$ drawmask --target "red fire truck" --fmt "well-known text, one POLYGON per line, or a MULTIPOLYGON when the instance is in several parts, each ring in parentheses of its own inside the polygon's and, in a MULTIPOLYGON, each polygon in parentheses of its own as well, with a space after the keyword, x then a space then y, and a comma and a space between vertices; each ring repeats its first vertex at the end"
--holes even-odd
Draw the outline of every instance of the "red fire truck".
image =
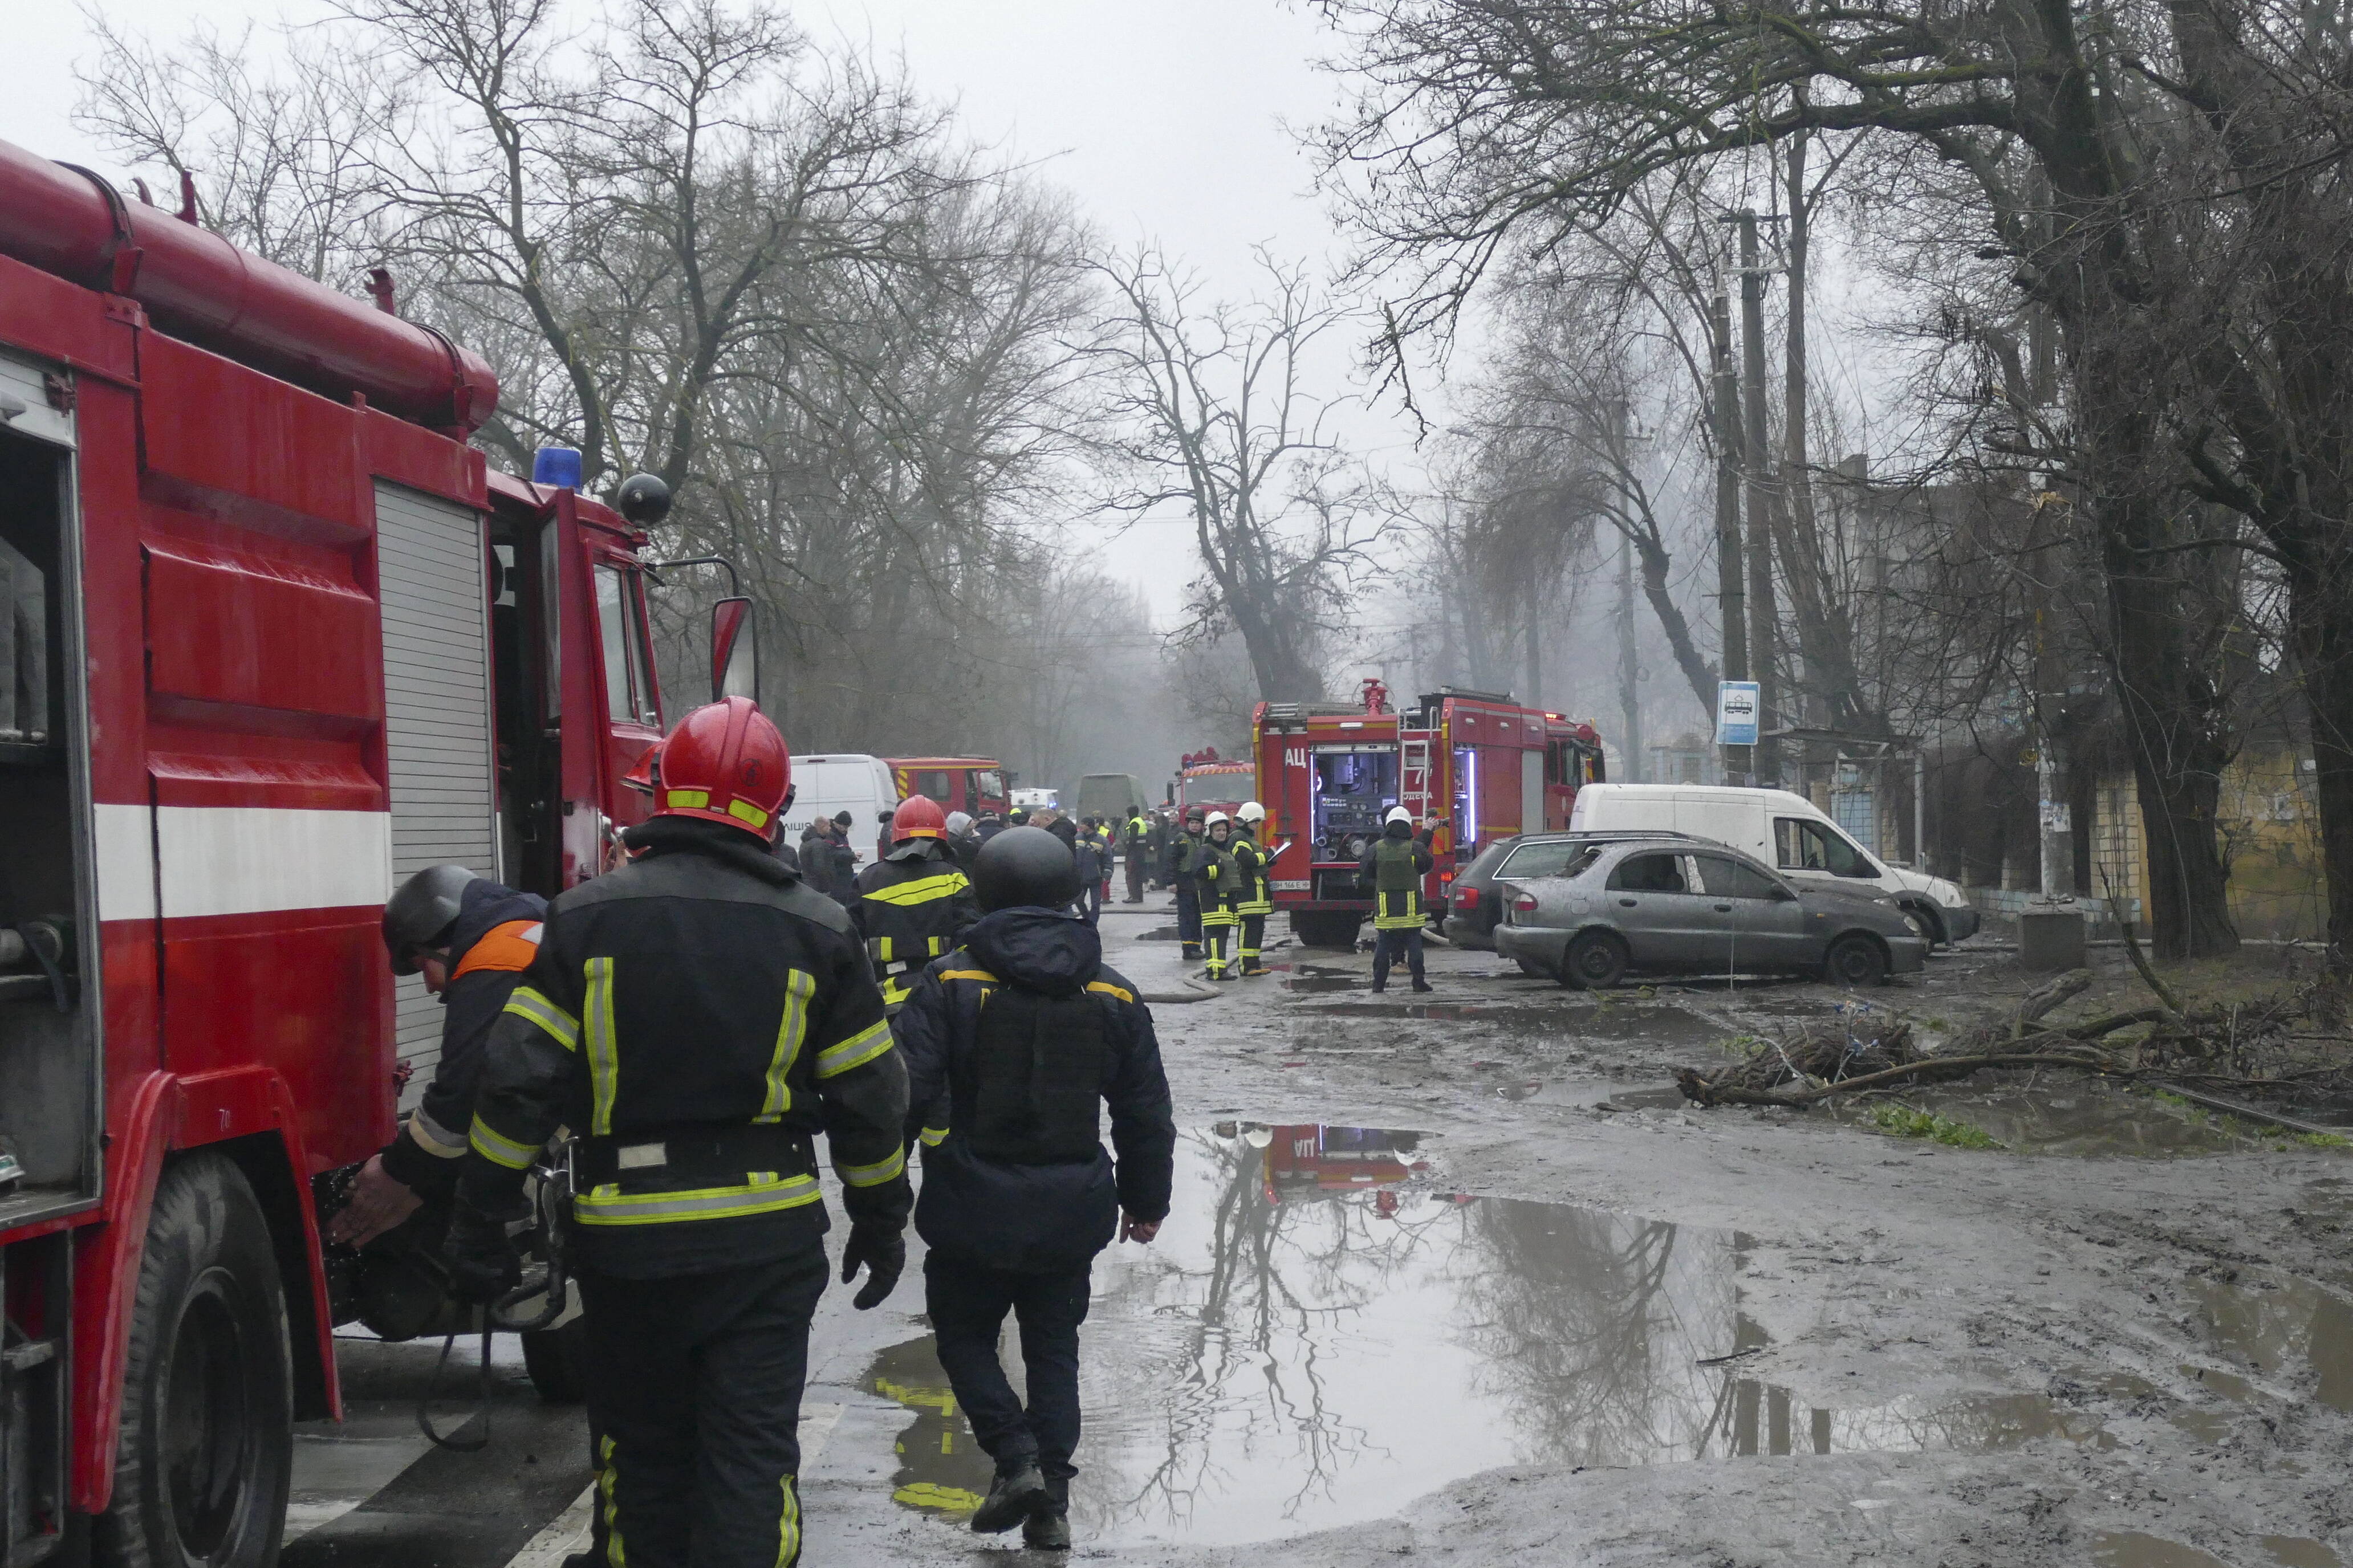
POLYGON ((341 1405, 312 1179, 365 1156, 394 1131, 396 1062, 430 1066, 438 1012, 417 981, 393 981, 377 931, 388 891, 418 868, 454 861, 549 894, 598 870, 643 803, 620 780, 661 731, 634 523, 580 495, 491 473, 466 439, 496 407, 490 367, 438 333, 267 263, 89 174, 0 144, 0 1561, 242 1568, 273 1559, 281 1531, 294 1419, 338 1415, 341 1405))
POLYGON ((1269 813, 1267 841, 1279 848, 1271 874, 1273 903, 1290 913, 1293 931, 1306 945, 1349 947, 1372 906, 1372 894, 1358 884, 1358 864, 1390 808, 1402 804, 1419 821, 1442 819, 1433 841, 1435 865, 1423 890, 1430 913, 1440 914, 1455 871, 1497 838, 1566 825, 1577 786, 1603 778, 1602 745, 1593 724, 1516 704, 1511 695, 1443 688, 1402 714, 1391 710, 1386 687, 1368 678, 1356 704, 1260 703, 1252 715, 1258 796, 1269 813))
POLYGON ((1246 801, 1256 798, 1257 767, 1250 761, 1220 759, 1214 746, 1182 757, 1171 797, 1180 819, 1185 812, 1198 808, 1205 814, 1222 810, 1230 816, 1246 801))

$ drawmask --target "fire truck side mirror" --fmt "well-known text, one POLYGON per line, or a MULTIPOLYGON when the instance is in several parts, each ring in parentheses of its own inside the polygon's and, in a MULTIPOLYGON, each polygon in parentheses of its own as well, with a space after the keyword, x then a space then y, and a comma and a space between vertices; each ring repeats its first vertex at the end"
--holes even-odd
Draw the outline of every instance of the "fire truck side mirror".
POLYGON ((729 597, 714 603, 712 613, 712 698, 714 701, 739 695, 759 701, 759 664, 754 602, 746 597, 729 597))

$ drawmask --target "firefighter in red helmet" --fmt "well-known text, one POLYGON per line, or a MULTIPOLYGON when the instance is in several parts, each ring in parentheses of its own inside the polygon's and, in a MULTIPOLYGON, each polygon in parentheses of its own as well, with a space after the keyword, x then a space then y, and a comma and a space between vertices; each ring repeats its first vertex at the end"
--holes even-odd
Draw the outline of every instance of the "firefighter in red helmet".
POLYGON ((824 1133, 850 1222, 841 1278, 869 1271, 854 1305, 871 1309, 891 1292, 904 1264, 903 1227, 912 1202, 902 1142, 908 1084, 864 951, 847 913, 768 852, 776 818, 791 795, 785 739, 748 698, 733 697, 691 712, 661 745, 653 817, 623 835, 636 859, 560 895, 551 905, 537 954, 490 1037, 446 1256, 459 1292, 484 1300, 509 1288, 519 1271, 504 1222, 522 1214, 525 1168, 560 1125, 574 1130, 574 1255, 588 1325, 587 1396, 604 1465, 599 1504, 611 1534, 608 1560, 647 1568, 791 1565, 800 1555, 797 1425, 811 1317, 827 1280, 825 1212, 813 1142, 824 1133))
POLYGON ((946 817, 938 804, 918 794, 899 805, 892 821, 893 847, 887 856, 860 872, 855 882, 860 897, 850 911, 881 985, 888 1015, 897 1016, 914 981, 932 960, 952 951, 980 913, 967 879, 944 840, 946 817))

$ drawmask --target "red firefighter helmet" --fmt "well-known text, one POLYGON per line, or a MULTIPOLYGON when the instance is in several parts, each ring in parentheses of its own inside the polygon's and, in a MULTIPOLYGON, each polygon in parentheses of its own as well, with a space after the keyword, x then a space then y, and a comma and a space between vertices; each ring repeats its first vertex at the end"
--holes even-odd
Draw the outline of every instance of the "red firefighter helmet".
POLYGON ((774 818, 791 794, 789 752, 783 735, 747 696, 731 696, 691 711, 661 743, 658 769, 659 782, 654 815, 696 817, 723 823, 765 838, 774 818))
POLYGON ((937 839, 944 836, 945 816, 938 805, 926 796, 915 795, 902 802, 895 810, 892 822, 892 833, 894 843, 926 837, 937 839))

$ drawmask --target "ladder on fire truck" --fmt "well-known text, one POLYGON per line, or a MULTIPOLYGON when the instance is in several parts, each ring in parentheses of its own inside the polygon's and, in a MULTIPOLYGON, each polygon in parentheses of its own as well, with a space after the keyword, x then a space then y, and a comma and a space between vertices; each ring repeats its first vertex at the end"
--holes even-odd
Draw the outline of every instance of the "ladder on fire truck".
POLYGON ((1431 813, 1430 742, 1426 731, 1421 733, 1401 732, 1399 802, 1418 821, 1426 820, 1431 813))

